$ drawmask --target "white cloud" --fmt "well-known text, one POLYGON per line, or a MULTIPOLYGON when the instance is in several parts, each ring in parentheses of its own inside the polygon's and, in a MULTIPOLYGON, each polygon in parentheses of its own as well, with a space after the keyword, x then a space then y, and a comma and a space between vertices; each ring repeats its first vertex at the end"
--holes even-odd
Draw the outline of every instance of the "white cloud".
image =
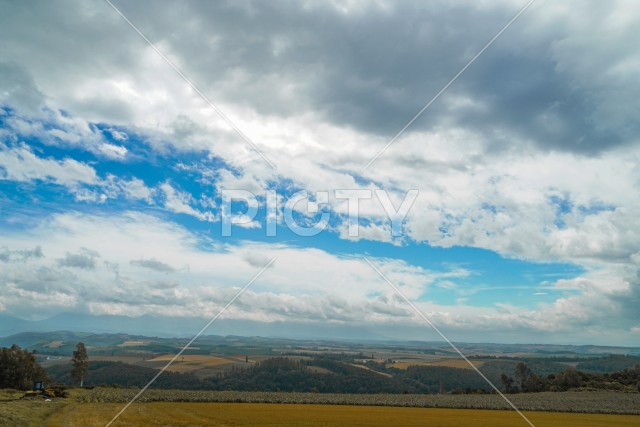
POLYGON ((122 196, 129 200, 141 200, 150 204, 154 204, 153 197, 157 190, 149 188, 140 178, 133 177, 129 180, 121 179, 113 175, 109 174, 102 184, 102 186, 109 198, 115 198, 122 196))
MULTIPOLYGON (((337 189, 384 188, 398 196, 415 187, 421 192, 406 221, 409 238, 435 246, 470 246, 488 249, 509 257, 572 261, 590 270, 590 275, 579 278, 594 296, 568 296, 537 312, 522 312, 503 319, 514 325, 562 324, 563 309, 577 322, 593 318, 598 298, 615 308, 619 302, 606 290, 634 294, 633 270, 638 264, 640 197, 638 130, 638 31, 640 15, 630 2, 555 4, 532 8, 501 38, 399 139, 366 172, 361 168, 475 51, 478 41, 489 37, 519 6, 511 1, 439 6, 392 2, 304 5, 283 10, 277 4, 254 3, 251 13, 233 9, 234 25, 211 25, 232 18, 224 3, 192 4, 151 9, 140 3, 124 5, 125 11, 257 145, 278 167, 274 172, 110 9, 98 4, 64 9, 45 3, 27 13, 8 13, 27 6, 6 3, 0 22, 0 43, 7 59, 18 65, 0 67, 0 97, 20 111, 5 121, 12 132, 58 146, 82 147, 104 157, 126 158, 127 148, 106 141, 92 123, 104 123, 145 135, 144 143, 161 153, 204 152, 229 164, 235 170, 206 171, 208 182, 220 188, 240 188, 259 193, 272 182, 316 192, 337 189), (241 28, 258 12, 263 26, 248 34, 241 28), (296 16, 293 26, 280 24, 285 17, 296 16), (607 273, 594 280, 593 269, 607 273), (380 33, 381 25, 394 30, 380 33)), ((3 148, 0 153, 1 177, 23 182, 41 179, 70 187, 78 200, 101 202, 120 196, 162 206, 168 210, 212 222, 216 216, 195 206, 213 207, 212 201, 183 192, 167 182, 152 190, 140 178, 99 180, 93 167, 72 159, 57 160, 40 157, 25 146, 3 148)), ((362 203, 361 213, 371 221, 358 238, 390 241, 384 212, 374 201, 362 203)), ((453 324, 458 320, 451 308, 432 307, 436 318, 453 324)), ((126 141, 125 130, 107 129, 114 141, 126 141)), ((345 203, 331 199, 332 210, 344 215, 345 203)), ((502 318, 484 310, 487 322, 502 318)), ((355 280, 374 280, 369 276, 345 275, 355 280)), ((318 275, 309 262, 300 266, 318 275)), ((422 284, 407 285, 417 293, 422 284)), ((345 239, 344 226, 336 229, 345 239)), ((341 278, 330 278, 348 287, 341 278)))
POLYGON ((348 223, 344 221, 339 228, 339 236, 344 239, 357 241, 362 239, 386 242, 392 242, 391 232, 390 227, 387 227, 372 223, 368 225, 359 225, 357 236, 349 236, 348 223))
POLYGON ((61 160, 43 158, 38 156, 33 152, 26 145, 10 148, 0 144, 0 177, 3 179, 24 182, 37 180, 50 181, 62 185, 70 187, 80 184, 96 184, 98 180, 95 170, 90 166, 84 163, 68 158, 61 160))
POLYGON ((117 159, 121 159, 125 158, 128 151, 126 147, 114 145, 112 144, 104 143, 100 145, 99 150, 107 157, 117 159))
MULTIPOLYGON (((511 149, 494 149, 496 142, 483 133, 456 123, 445 123, 425 131, 416 124, 365 173, 361 168, 388 138, 328 119, 326 112, 306 104, 295 94, 321 82, 304 83, 297 73, 269 74, 256 93, 246 86, 256 75, 248 64, 236 64, 221 74, 196 79, 235 123, 278 165, 277 175, 186 87, 184 82, 144 43, 135 44, 125 31, 118 31, 119 45, 128 47, 120 54, 129 60, 124 68, 108 54, 101 59, 101 69, 86 61, 89 44, 82 44, 73 59, 78 71, 72 78, 55 70, 51 62, 59 60, 44 54, 26 58, 18 46, 38 37, 28 33, 22 42, 5 41, 15 61, 24 65, 53 104, 83 115, 81 120, 62 115, 56 118, 75 129, 67 135, 90 135, 94 133, 82 120, 108 121, 146 131, 149 143, 160 150, 169 143, 179 150, 206 150, 238 168, 235 173, 219 170, 217 184, 222 188, 243 188, 259 194, 270 181, 290 180, 294 186, 312 191, 357 188, 384 188, 399 195, 409 187, 422 190, 408 221, 411 237, 441 246, 470 245, 498 251, 506 256, 541 258, 550 255, 570 260, 585 256, 582 244, 569 244, 571 233, 587 236, 588 219, 576 217, 566 230, 553 230, 554 207, 547 198, 552 194, 567 194, 576 205, 602 204, 625 208, 631 218, 637 212, 638 184, 635 177, 638 149, 612 151, 599 157, 535 149, 535 142, 497 123, 494 138, 510 140, 511 149), (265 114, 258 93, 272 100, 276 97, 291 107, 284 113, 265 114), (287 87, 286 80, 301 87, 289 93, 270 93, 287 87), (355 178, 360 174, 376 184, 364 185, 355 178), (483 204, 498 206, 496 214, 482 208, 483 204)), ((577 16, 572 8, 558 5, 551 8, 533 8, 514 30, 514 40, 526 38, 537 54, 549 53, 560 77, 598 95, 615 93, 631 85, 620 83, 634 77, 635 51, 629 48, 629 34, 638 18, 623 3, 611 3, 592 12, 586 10, 577 16), (595 41, 591 29, 595 22, 619 30, 595 41), (593 76, 609 76, 604 66, 621 73, 618 79, 601 77, 599 87, 584 84, 593 76), (572 30, 542 31, 567 18, 572 30), (583 51, 594 44, 598 48, 587 55, 583 51), (603 56, 611 56, 614 61, 601 61, 603 56), (609 45, 618 47, 610 53, 609 45)), ((164 40, 159 33, 159 46, 194 77, 201 77, 200 64, 181 47, 182 39, 164 40)), ((470 106, 491 112, 491 103, 479 95, 452 88, 441 101, 452 111, 470 106)), ((202 218, 210 217, 194 208, 188 196, 168 192, 166 209, 202 218)), ((105 34, 112 28, 127 29, 108 11, 97 7, 87 21, 78 21, 76 31, 84 31, 91 20, 100 17, 105 34)), ((500 21, 495 16, 513 8, 511 1, 488 6, 476 6, 469 11, 500 21)), ((391 20, 400 10, 396 5, 359 8, 361 16, 383 16, 391 20)), ((362 212, 380 225, 385 219, 383 210, 373 202, 363 203, 362 212)), ((281 35, 279 55, 299 50, 305 42, 281 35)), ((389 241, 389 236, 376 225, 362 230, 362 237, 389 241)), ((122 157, 126 148, 101 142, 96 150, 122 157)), ((628 106, 637 98, 625 89, 625 111, 635 111, 628 106)), ((511 49, 514 41, 503 39, 496 53, 511 49)), ((332 199, 332 208, 343 214, 345 204, 332 199)), ((95 33, 92 42, 108 45, 109 41, 95 33)), ((154 18, 163 23, 169 10, 155 13, 154 18)), ((128 13, 140 20, 139 8, 131 7, 128 13)), ((333 6, 319 7, 318 12, 332 14, 333 6)), ((212 39, 227 37, 209 28, 212 39)), ((395 77, 390 74, 371 77, 389 81, 395 77)), ((107 130, 118 141, 123 131, 107 130)), ((392 90, 379 83, 372 91, 392 90)), ((480 78, 471 69, 466 79, 480 78)), ((37 128, 33 123, 22 123, 27 130, 37 128)), ((278 11, 266 8, 262 12, 277 15, 278 11)), ((309 34, 325 41, 326 34, 309 34)), ((598 258, 605 252, 589 250, 598 258)), ((56 33, 55 38, 65 40, 66 35, 56 33)), ((425 120, 437 111, 426 111, 425 120)), ((357 73, 365 72, 353 64, 357 73)), ((549 116, 552 110, 539 113, 549 116)))
MULTIPOLYGON (((285 245, 245 242, 239 245, 229 245, 193 235, 182 227, 147 215, 131 212, 117 217, 95 216, 71 213, 55 215, 20 233, 10 232, 0 239, 0 245, 22 253, 40 245, 44 257, 30 257, 18 262, 3 261, 4 276, 0 302, 9 313, 19 313, 31 306, 38 306, 41 315, 51 315, 69 309, 97 314, 203 316, 213 316, 272 256, 277 258, 275 264, 265 272, 224 316, 230 318, 272 322, 283 321, 330 322, 347 325, 403 325, 426 334, 430 332, 387 284, 360 258, 335 255, 318 249, 289 247, 285 245), (100 237, 96 237, 95 230, 101 230, 100 237)), ((472 274, 467 270, 454 268, 443 272, 429 271, 399 259, 371 258, 381 271, 424 311, 433 322, 456 336, 465 335, 484 328, 487 334, 518 333, 532 338, 540 333, 568 337, 574 336, 587 337, 580 330, 597 333, 625 324, 628 332, 637 322, 633 299, 638 293, 636 283, 621 278, 612 287, 611 276, 629 276, 633 271, 616 271, 609 268, 595 269, 576 279, 560 281, 550 286, 564 291, 552 304, 538 303, 535 308, 510 305, 491 307, 467 306, 463 297, 453 306, 438 304, 420 298, 433 285, 455 287, 455 282, 472 274)), ((626 336, 621 331, 608 338, 614 341, 626 336)))
POLYGON ((205 211, 199 211, 191 206, 194 200, 191 194, 179 191, 175 189, 168 183, 162 183, 159 187, 164 194, 163 208, 176 213, 188 214, 187 215, 193 216, 203 221, 213 222, 215 220, 215 216, 211 212, 205 211))
POLYGON ((128 135, 124 132, 122 132, 112 128, 105 130, 110 133, 113 139, 117 141, 125 141, 128 139, 128 135))
MULTIPOLYGON (((222 245, 214 241, 200 240, 180 226, 138 213, 130 213, 117 217, 110 217, 70 214, 55 215, 23 233, 9 233, 0 240, 0 245, 10 247, 14 251, 32 249, 38 241, 47 257, 25 259, 22 263, 6 263, 1 302, 12 312, 19 312, 29 301, 22 289, 43 286, 40 290, 68 295, 63 306, 51 304, 49 313, 67 307, 67 301, 76 301, 78 310, 84 305, 100 307, 101 313, 124 313, 132 315, 165 313, 165 309, 185 315, 213 315, 217 309, 269 259, 277 257, 275 264, 251 287, 250 297, 229 314, 239 318, 259 317, 269 321, 300 318, 309 320, 352 321, 364 322, 372 316, 367 307, 376 304, 378 316, 385 304, 391 310, 406 312, 405 308, 394 308, 394 299, 368 301, 366 295, 382 290, 387 295, 389 291, 373 271, 362 260, 337 256, 320 250, 247 242, 238 246, 222 245), (166 282, 167 275, 178 284, 170 287, 154 286, 157 282, 166 282), (95 229, 100 229, 102 238, 96 238, 95 229)), ((437 278, 451 273, 434 273, 407 265, 403 260, 377 260, 383 270, 409 294, 416 295, 437 278)))

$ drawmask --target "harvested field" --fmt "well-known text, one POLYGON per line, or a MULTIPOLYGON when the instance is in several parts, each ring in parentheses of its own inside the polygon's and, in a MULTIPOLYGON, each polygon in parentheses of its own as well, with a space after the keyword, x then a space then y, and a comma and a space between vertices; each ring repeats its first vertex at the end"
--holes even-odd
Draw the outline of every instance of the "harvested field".
MULTIPOLYGON (((200 426, 209 425, 279 425, 286 426, 369 425, 373 426, 404 425, 473 426, 471 427, 527 425, 513 410, 496 410, 506 408, 499 396, 485 395, 347 395, 304 393, 279 393, 148 390, 140 397, 140 403, 133 404, 114 425, 200 426)), ((84 389, 71 389, 69 399, 55 399, 51 401, 18 399, 22 393, 14 390, 5 390, 0 393, 0 426, 104 426, 139 390, 97 388, 92 390, 84 389)), ((640 426, 640 394, 608 392, 569 392, 508 395, 536 426, 640 426), (611 412, 611 414, 583 412, 611 412)))
POLYGON ((126 341, 122 343, 117 345, 117 347, 121 347, 142 346, 147 345, 147 342, 141 341, 126 341))
POLYGON ((53 348, 57 348, 63 345, 63 341, 57 340, 58 341, 53 341, 45 345, 45 347, 53 348))
MULTIPOLYGON (((481 427, 501 427, 527 425, 515 411, 453 409, 315 405, 224 403, 157 403, 135 404, 128 408, 113 425, 118 426, 141 425, 174 426, 234 426, 243 425, 308 426, 347 425, 386 426, 394 425, 411 426, 436 425, 442 427, 466 426, 481 427)), ((640 426, 640 416, 530 412, 525 412, 526 416, 536 425, 571 427, 582 427, 601 426, 622 427, 640 426)), ((70 405, 49 418, 45 425, 49 427, 68 427, 103 426, 122 408, 122 404, 101 404, 95 403, 70 405)))
POLYGON ((91 360, 96 361, 121 362, 131 364, 136 364, 141 363, 145 360, 143 356, 133 355, 92 355, 91 360))
POLYGON ((64 408, 68 402, 67 399, 55 399, 50 401, 46 401, 42 399, 20 399, 24 392, 5 389, 0 391, 0 426, 14 427, 17 426, 38 426, 42 425, 39 421, 45 419, 55 412, 64 408))

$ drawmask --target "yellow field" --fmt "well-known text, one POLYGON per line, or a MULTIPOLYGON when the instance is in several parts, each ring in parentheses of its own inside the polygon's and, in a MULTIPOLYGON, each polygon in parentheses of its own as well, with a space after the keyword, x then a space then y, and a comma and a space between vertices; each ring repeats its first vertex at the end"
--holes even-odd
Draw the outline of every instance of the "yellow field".
MULTIPOLYGON (((438 366, 458 368, 468 369, 472 369, 468 362, 462 359, 455 359, 451 358, 453 359, 448 359, 436 361, 402 361, 387 365, 390 367, 394 367, 398 369, 406 369, 410 366, 438 366)), ((482 366, 485 362, 483 361, 475 360, 471 362, 475 365, 474 366, 478 367, 482 366)))
MULTIPOLYGON (((238 403, 167 403, 156 402, 134 404, 112 425, 117 426, 143 425, 164 426, 233 426, 256 425, 291 426, 348 426, 352 425, 383 426, 496 427, 526 426, 525 421, 512 411, 478 410, 456 409, 329 405, 260 404, 238 403)), ((537 426, 588 427, 602 426, 619 427, 640 426, 640 416, 533 412, 525 412, 526 416, 537 426)), ((122 408, 124 404, 89 403, 85 404, 74 403, 67 406, 49 418, 44 425, 50 427, 67 426, 71 427, 98 426, 102 427, 122 408)))
POLYGON ((121 362, 131 364, 135 364, 144 360, 143 356, 131 355, 92 355, 91 358, 92 361, 102 361, 117 362, 121 362))

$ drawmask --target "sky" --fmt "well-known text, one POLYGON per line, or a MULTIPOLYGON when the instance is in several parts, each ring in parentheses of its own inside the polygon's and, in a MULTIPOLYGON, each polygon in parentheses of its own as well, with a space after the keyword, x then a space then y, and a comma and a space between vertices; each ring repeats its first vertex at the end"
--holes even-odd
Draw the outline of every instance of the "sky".
POLYGON ((159 322, 214 317, 254 276, 259 275, 221 317, 242 322, 234 334, 251 336, 256 329, 277 337, 295 326, 300 333, 327 326, 355 338, 363 331, 382 331, 385 338, 432 340, 441 339, 389 282, 452 341, 636 345, 640 344, 640 65, 640 8, 634 1, 535 1, 396 138, 397 134, 524 7, 525 1, 233 1, 113 1, 113 5, 155 46, 151 47, 107 2, 61 1, 0 1, 0 315, 36 320, 63 314, 102 316, 156 316, 159 322), (395 234, 377 191, 382 191, 396 211, 411 189, 418 193, 395 234), (291 208, 293 221, 306 230, 326 214, 327 226, 314 236, 299 235, 285 217, 287 202, 302 189, 310 196, 291 208), (359 200, 358 234, 349 233, 349 202, 340 195, 372 190, 372 197, 359 200), (224 194, 232 189, 248 191, 256 197, 227 204, 224 194), (223 224, 231 215, 238 221, 226 235, 223 224), (240 215, 255 208, 254 218, 240 215))

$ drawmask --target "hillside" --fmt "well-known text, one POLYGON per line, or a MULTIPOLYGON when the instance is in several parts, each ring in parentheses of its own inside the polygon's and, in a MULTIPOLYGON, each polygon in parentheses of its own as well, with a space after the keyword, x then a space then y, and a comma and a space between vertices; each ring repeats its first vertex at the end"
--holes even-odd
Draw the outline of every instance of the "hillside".
MULTIPOLYGON (((258 362, 247 368, 235 368, 215 376, 201 378, 189 373, 165 372, 150 387, 190 390, 269 391, 335 393, 355 394, 360 393, 422 393, 489 393, 493 390, 478 374, 467 369, 438 366, 412 366, 406 369, 389 368, 373 363, 366 366, 329 359, 317 358, 304 360, 278 357, 258 362)), ((480 368, 494 384, 507 392, 528 391, 564 391, 582 387, 610 390, 640 391, 640 364, 632 369, 606 374, 591 374, 569 369, 545 376, 539 376, 527 368, 522 377, 507 371, 500 372, 490 363, 480 368), (512 378, 512 386, 507 386, 501 377, 512 378)), ((88 386, 142 387, 158 372, 154 369, 118 362, 98 362, 90 363, 89 374, 84 382, 88 386)), ((48 374, 55 383, 71 384, 68 365, 61 364, 48 367, 48 374)))

